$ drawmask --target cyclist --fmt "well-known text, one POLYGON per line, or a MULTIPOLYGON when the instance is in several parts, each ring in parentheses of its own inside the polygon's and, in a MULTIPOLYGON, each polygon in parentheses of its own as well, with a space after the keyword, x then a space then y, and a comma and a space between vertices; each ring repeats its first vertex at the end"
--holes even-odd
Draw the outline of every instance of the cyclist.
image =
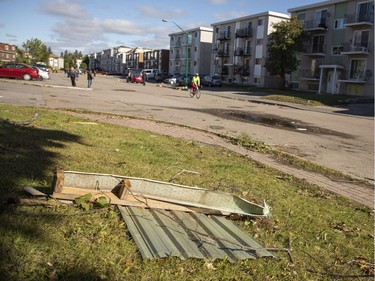
POLYGON ((200 78, 198 73, 197 73, 193 76, 192 81, 192 87, 194 92, 196 91, 199 86, 200 88, 200 78))

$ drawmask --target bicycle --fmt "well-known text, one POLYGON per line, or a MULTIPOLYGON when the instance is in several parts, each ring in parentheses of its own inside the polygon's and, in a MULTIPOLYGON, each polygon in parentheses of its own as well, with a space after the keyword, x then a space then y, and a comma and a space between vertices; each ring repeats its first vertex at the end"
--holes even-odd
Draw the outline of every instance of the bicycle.
POLYGON ((191 99, 192 98, 195 96, 198 100, 199 99, 201 95, 200 90, 198 86, 193 86, 193 87, 189 89, 191 99))

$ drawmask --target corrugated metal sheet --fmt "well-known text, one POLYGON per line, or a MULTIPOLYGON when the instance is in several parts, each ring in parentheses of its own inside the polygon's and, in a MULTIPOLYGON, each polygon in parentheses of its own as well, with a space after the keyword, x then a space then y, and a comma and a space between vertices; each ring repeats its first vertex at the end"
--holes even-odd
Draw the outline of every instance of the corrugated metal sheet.
POLYGON ((119 206, 121 213, 134 240, 144 259, 149 259, 176 256, 182 259, 193 258, 206 259, 211 260, 228 258, 230 262, 247 259, 254 259, 260 257, 274 257, 274 255, 268 251, 231 221, 222 216, 209 216, 199 213, 190 213, 175 211, 170 211, 151 209, 145 209, 137 207, 127 207, 119 206))

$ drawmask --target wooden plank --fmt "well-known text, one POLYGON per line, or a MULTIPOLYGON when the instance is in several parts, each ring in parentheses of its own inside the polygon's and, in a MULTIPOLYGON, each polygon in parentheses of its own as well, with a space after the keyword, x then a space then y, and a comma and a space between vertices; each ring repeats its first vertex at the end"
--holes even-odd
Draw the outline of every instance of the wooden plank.
POLYGON ((47 197, 47 195, 39 191, 32 187, 26 186, 28 187, 24 187, 24 191, 25 191, 33 196, 40 197, 47 197))
POLYGON ((52 186, 52 190, 55 192, 61 192, 62 189, 64 184, 64 171, 56 169, 53 180, 52 186))
POLYGON ((55 192, 53 193, 52 197, 56 199, 62 199, 74 201, 76 198, 84 195, 90 193, 92 194, 95 199, 101 196, 104 196, 108 198, 110 202, 109 203, 114 205, 131 206, 146 208, 152 208, 159 209, 180 211, 187 212, 198 212, 208 214, 229 215, 228 213, 224 213, 220 211, 180 205, 146 198, 139 196, 134 196, 130 194, 126 195, 126 200, 122 200, 118 198, 116 194, 109 190, 90 190, 81 188, 67 187, 62 187, 61 193, 55 192))

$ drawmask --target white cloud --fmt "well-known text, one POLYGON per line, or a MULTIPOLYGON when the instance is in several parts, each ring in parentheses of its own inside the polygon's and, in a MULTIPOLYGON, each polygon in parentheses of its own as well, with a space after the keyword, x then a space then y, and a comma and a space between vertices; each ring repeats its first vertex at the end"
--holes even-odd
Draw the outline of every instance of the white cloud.
POLYGON ((59 1, 45 1, 41 4, 40 11, 45 14, 56 16, 71 18, 78 18, 85 17, 86 13, 78 4, 71 1, 61 0, 57 0, 59 1))
POLYGON ((187 15, 186 11, 182 9, 176 9, 168 11, 163 10, 163 11, 154 7, 148 6, 143 6, 139 7, 140 14, 146 17, 150 17, 154 18, 163 19, 179 18, 187 15))

